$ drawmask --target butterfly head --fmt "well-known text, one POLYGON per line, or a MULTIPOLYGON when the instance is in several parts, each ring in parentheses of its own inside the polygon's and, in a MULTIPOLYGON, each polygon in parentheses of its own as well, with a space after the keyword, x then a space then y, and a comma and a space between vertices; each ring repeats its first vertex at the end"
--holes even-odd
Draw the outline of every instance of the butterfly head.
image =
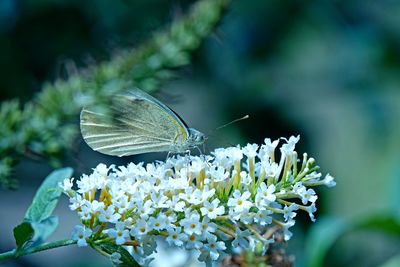
POLYGON ((204 144, 205 140, 207 139, 205 135, 199 131, 193 128, 188 128, 189 134, 189 136, 188 141, 191 147, 195 147, 204 144))

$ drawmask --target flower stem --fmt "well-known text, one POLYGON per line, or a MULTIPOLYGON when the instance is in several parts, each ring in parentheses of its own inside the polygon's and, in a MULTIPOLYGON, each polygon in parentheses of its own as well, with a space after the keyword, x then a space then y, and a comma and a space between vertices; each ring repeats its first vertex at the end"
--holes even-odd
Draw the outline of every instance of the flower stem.
POLYGON ((2 253, 0 253, 0 260, 13 259, 23 256, 39 252, 46 250, 52 249, 65 246, 76 244, 76 241, 68 239, 64 240, 61 240, 52 242, 44 243, 35 247, 22 250, 18 251, 14 249, 13 250, 2 253))

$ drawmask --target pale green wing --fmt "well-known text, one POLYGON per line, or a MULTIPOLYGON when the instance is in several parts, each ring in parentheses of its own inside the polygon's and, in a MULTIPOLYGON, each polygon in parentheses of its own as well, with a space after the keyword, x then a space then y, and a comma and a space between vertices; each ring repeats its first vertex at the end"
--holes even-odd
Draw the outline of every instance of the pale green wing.
POLYGON ((125 94, 116 95, 111 101, 110 110, 107 114, 96 112, 89 108, 84 108, 81 113, 80 127, 83 138, 90 147, 95 150, 108 155, 123 156, 152 152, 160 152, 173 150, 174 146, 182 146, 188 138, 188 131, 183 121, 166 106, 154 98, 139 90, 132 90, 125 94))

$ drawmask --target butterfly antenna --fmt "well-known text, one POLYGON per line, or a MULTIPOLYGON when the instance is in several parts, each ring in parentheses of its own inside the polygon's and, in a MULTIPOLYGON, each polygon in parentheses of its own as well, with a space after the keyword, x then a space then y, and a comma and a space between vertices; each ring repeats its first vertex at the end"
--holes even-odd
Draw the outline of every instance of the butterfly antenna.
POLYGON ((242 117, 234 120, 230 122, 216 128, 216 130, 218 130, 230 125, 239 121, 244 120, 249 118, 249 115, 246 115, 242 117))
POLYGON ((213 133, 216 131, 226 127, 230 125, 239 121, 244 120, 249 118, 249 115, 246 115, 242 117, 229 122, 225 124, 214 129, 208 133, 207 132, 207 136, 213 136, 213 133))
POLYGON ((216 128, 212 130, 206 134, 208 137, 212 136, 214 137, 218 137, 215 134, 216 131, 226 127, 230 125, 239 121, 244 120, 249 118, 249 115, 246 115, 242 117, 234 120, 230 122, 216 128))

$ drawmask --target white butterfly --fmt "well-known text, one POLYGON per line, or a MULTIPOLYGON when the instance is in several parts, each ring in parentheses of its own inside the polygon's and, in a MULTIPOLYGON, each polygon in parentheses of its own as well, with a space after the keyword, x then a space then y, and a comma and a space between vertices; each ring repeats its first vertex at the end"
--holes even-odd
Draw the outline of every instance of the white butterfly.
POLYGON ((93 149, 102 153, 109 155, 114 155, 119 157, 151 152, 166 152, 181 153, 186 151, 191 148, 196 147, 204 143, 206 138, 204 134, 193 128, 189 128, 183 120, 171 109, 153 97, 138 89, 134 89, 122 94, 115 95, 111 101, 110 112, 106 113, 101 113, 92 111, 88 108, 84 108, 81 112, 80 119, 80 126, 82 135, 87 144, 93 149))

